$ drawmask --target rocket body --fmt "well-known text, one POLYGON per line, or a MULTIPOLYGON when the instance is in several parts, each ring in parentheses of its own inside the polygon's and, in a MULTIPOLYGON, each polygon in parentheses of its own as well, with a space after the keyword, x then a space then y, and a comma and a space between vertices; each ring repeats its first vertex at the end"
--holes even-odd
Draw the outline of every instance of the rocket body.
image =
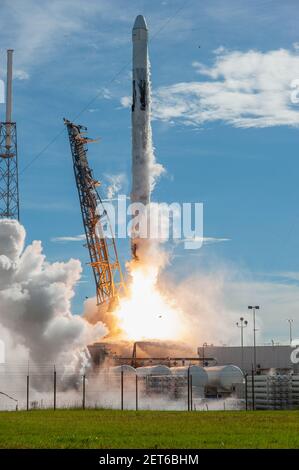
MULTIPOLYGON (((145 209, 150 202, 151 184, 151 164, 153 160, 152 138, 150 118, 150 80, 148 50, 148 29, 144 17, 140 14, 135 21, 132 32, 133 49, 132 100, 132 183, 131 202, 143 204, 145 209)), ((133 258, 137 259, 138 241, 132 230, 132 252, 133 258)))
POLYGON ((149 164, 150 160, 149 155, 151 148, 150 109, 150 93, 149 72, 148 49, 148 30, 143 16, 139 15, 135 21, 132 33, 133 47, 133 69, 132 104, 132 188, 131 201, 146 204, 150 203, 150 171, 149 164))

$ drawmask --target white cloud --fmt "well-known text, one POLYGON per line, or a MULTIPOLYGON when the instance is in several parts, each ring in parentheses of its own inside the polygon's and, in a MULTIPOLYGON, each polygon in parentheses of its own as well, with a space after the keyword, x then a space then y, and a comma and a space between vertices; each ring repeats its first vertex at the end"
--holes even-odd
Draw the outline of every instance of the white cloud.
POLYGON ((102 90, 102 97, 105 99, 110 100, 112 98, 112 94, 110 90, 106 87, 103 87, 102 90))
MULTIPOLYGON (((211 237, 207 237, 193 236, 195 237, 191 237, 180 239, 174 239, 175 244, 178 245, 184 244, 185 249, 198 250, 204 245, 208 245, 220 243, 229 241, 232 239, 226 238, 211 237)), ((185 256, 181 254, 177 255, 173 256, 176 257, 185 256)), ((196 256, 193 253, 192 256, 196 256)))
MULTIPOLYGON (((250 50, 245 52, 239 51, 228 51, 223 48, 218 48, 215 52, 216 56, 212 66, 207 66, 198 62, 193 63, 196 72, 204 78, 199 81, 183 82, 158 88, 154 94, 153 101, 153 117, 165 121, 175 121, 190 125, 199 126, 205 123, 215 121, 224 121, 236 127, 265 127, 281 125, 299 126, 299 107, 291 103, 291 83, 294 79, 299 78, 299 56, 296 51, 282 49, 265 52, 250 50)), ((129 103, 126 96, 121 100, 123 107, 129 103)))
POLYGON ((72 7, 69 15, 66 14, 67 2, 63 1, 59 3, 57 1, 38 4, 31 0, 24 2, 16 0, 13 5, 6 3, 3 7, 3 13, 0 22, 0 26, 4 26, 4 21, 9 22, 11 28, 1 28, 6 34, 3 39, 8 43, 3 45, 7 47, 12 44, 14 48, 18 53, 15 59, 17 64, 21 64, 25 68, 47 55, 49 51, 59 40, 63 35, 75 31, 77 27, 80 30, 80 19, 76 19, 72 12, 72 7))
POLYGON ((223 242, 230 241, 230 239, 228 238, 222 238, 208 237, 204 237, 203 239, 203 243, 206 244, 220 243, 223 242))
POLYGON ((20 80, 27 80, 29 79, 29 75, 26 71, 19 69, 15 70, 14 71, 14 78, 20 80))
POLYGON ((186 238, 180 241, 183 242, 193 243, 198 244, 196 243, 211 244, 225 242, 230 240, 229 238, 225 238, 209 237, 192 237, 194 238, 189 237, 191 238, 186 238))
POLYGON ((132 100, 130 96, 123 96, 120 101, 122 106, 125 108, 129 108, 131 105, 132 104, 132 100))
POLYGON ((287 271, 289 272, 282 272, 274 273, 274 277, 276 277, 284 279, 288 281, 299 281, 299 272, 287 271))
POLYGON ((11 3, 7 0, 2 0, 1 5, 0 28, 0 37, 2 48, 8 48, 13 47, 17 53, 15 58, 16 66, 25 70, 48 59, 54 55, 61 46, 63 47, 71 41, 74 47, 78 38, 89 47, 100 44, 103 38, 111 44, 121 41, 129 41, 129 35, 123 39, 123 31, 118 34, 112 29, 102 31, 101 27, 95 32, 90 22, 97 17, 98 24, 102 25, 106 23, 110 24, 112 18, 120 24, 131 22, 129 8, 124 10, 122 3, 118 0, 111 0, 107 2, 103 0, 90 0, 86 2, 79 0, 56 0, 37 2, 33 0, 15 0, 11 3))
POLYGON ((51 241, 54 242, 71 242, 84 241, 86 237, 85 234, 79 234, 81 235, 71 236, 67 236, 55 237, 51 238, 51 241))

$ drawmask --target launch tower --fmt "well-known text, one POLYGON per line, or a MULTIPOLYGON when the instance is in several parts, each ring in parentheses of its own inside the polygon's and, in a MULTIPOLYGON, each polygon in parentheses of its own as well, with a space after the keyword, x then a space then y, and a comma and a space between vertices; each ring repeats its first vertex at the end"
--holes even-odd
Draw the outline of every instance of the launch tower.
POLYGON ((7 218, 19 220, 19 198, 18 175, 17 139, 16 123, 12 121, 12 60, 13 50, 7 50, 7 70, 6 93, 6 117, 5 122, 0 122, 0 218, 7 218))
POLYGON ((108 216, 100 196, 97 190, 100 183, 94 179, 92 170, 90 169, 87 156, 87 144, 94 141, 85 136, 87 128, 64 119, 68 132, 73 162, 73 166, 76 183, 78 191, 83 221, 93 274, 95 279, 97 299, 98 305, 105 307, 109 310, 117 300, 120 290, 124 288, 124 283, 115 243, 108 216), (110 231, 109 237, 104 235, 104 229, 110 231))

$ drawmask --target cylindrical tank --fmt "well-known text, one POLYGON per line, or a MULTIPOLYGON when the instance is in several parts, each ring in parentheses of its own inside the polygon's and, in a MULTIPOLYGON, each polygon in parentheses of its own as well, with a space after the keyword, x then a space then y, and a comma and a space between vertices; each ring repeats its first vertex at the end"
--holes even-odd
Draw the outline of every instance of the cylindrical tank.
POLYGON ((164 365, 155 365, 150 369, 152 369, 151 374, 152 375, 158 375, 156 376, 165 375, 171 375, 171 373, 170 368, 164 365))
POLYGON ((153 375, 157 376, 166 375, 170 375, 171 373, 170 368, 164 365, 153 365, 155 366, 137 367, 136 370, 137 375, 142 376, 153 375))
POLYGON ((150 375, 151 367, 147 366, 143 366, 145 367, 137 367, 136 370, 136 374, 139 376, 144 376, 142 377, 149 375, 150 375))
POLYGON ((239 367, 232 365, 225 365, 223 366, 216 366, 206 367, 205 370, 208 376, 208 386, 227 391, 231 390, 233 385, 236 384, 243 383, 244 379, 244 375, 239 367))
POLYGON ((115 366, 110 368, 109 370, 111 374, 121 374, 121 372, 122 370, 124 374, 136 374, 136 369, 129 365, 125 364, 123 365, 115 366))
POLYGON ((176 367, 172 367, 171 370, 172 375, 179 376, 187 377, 188 375, 188 369, 190 370, 190 374, 192 377, 192 385, 198 387, 204 387, 207 385, 208 381, 208 375, 206 371, 205 371, 203 367, 196 365, 192 365, 189 367, 190 366, 176 367))

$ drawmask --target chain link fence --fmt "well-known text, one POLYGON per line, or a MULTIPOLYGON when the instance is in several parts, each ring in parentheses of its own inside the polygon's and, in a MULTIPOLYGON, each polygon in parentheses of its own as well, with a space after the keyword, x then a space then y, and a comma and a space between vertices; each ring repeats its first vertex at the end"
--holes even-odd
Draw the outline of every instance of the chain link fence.
POLYGON ((192 375, 183 376, 161 375, 138 375, 132 367, 134 373, 122 368, 105 368, 83 372, 75 372, 64 367, 46 363, 34 367, 23 363, 17 363, 0 365, 0 409, 5 410, 59 409, 66 408, 101 408, 138 410, 143 409, 173 409, 190 410, 197 409, 199 401, 204 398, 204 387, 195 386, 192 382, 192 375))

